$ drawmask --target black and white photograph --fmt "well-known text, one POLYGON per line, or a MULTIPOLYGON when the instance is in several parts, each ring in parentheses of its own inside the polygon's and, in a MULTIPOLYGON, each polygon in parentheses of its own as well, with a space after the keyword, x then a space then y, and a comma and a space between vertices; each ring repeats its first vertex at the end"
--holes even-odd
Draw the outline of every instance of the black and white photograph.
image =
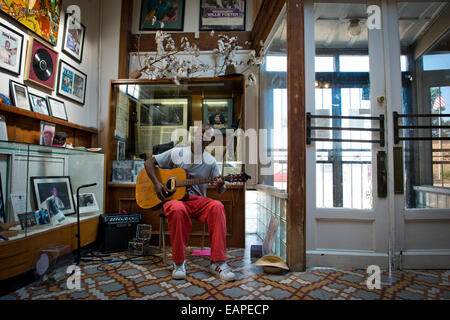
POLYGON ((31 177, 31 179, 34 195, 35 202, 37 209, 47 209, 51 217, 58 215, 60 213, 67 215, 75 213, 75 208, 72 196, 72 189, 70 181, 70 177, 67 176, 63 177, 31 177))
POLYGON ((29 98, 31 106, 32 111, 49 116, 50 115, 49 110, 48 104, 46 99, 37 95, 30 93, 29 94, 29 98))
POLYGON ((16 32, 4 25, 0 23, 0 69, 10 72, 16 75, 19 75, 21 70, 21 63, 22 51, 24 36, 16 32))
POLYGON ((126 154, 125 156, 126 152, 125 148, 126 146, 124 141, 118 141, 117 155, 117 159, 118 161, 122 161, 125 160, 126 154))
POLYGON ((29 101, 28 90, 27 86, 24 85, 19 83, 12 80, 10 80, 10 92, 12 101, 15 106, 19 108, 27 110, 31 110, 29 101))
POLYGON ((63 43, 62 50, 76 61, 81 62, 83 53, 85 33, 87 28, 73 15, 66 14, 64 33, 64 38, 63 43))
POLYGON ((80 104, 84 105, 85 101, 86 90, 87 80, 87 75, 81 71, 71 66, 64 61, 60 60, 58 79, 57 94, 80 104))
MULTIPOLYGON (((88 213, 95 212, 99 211, 99 209, 96 198, 94 193, 85 193, 78 195, 80 196, 79 207, 79 213, 88 213)), ((77 196, 75 193, 74 196, 75 205, 78 205, 77 196)))
POLYGON ((49 107, 51 114, 52 117, 67 121, 68 119, 65 103, 52 97, 48 96, 48 99, 47 97, 49 107))

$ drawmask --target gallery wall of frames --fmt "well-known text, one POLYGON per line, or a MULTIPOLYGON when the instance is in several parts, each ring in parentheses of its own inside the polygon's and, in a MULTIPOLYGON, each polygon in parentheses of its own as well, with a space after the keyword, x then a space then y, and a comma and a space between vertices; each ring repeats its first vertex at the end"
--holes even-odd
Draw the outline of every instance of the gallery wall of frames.
MULTIPOLYGON (((27 8, 26 1, 10 2, 2 0, 0 8, 0 101, 5 109, 12 107, 42 115, 47 120, 56 119, 88 128, 97 129, 98 89, 98 57, 100 26, 99 22, 100 4, 96 1, 46 1, 36 2, 33 8, 27 8), (72 4, 78 5, 82 12, 80 22, 75 16, 67 14, 67 8, 72 4), (40 10, 42 5, 46 5, 48 10, 40 10)), ((5 120, 8 124, 8 115, 5 120)))

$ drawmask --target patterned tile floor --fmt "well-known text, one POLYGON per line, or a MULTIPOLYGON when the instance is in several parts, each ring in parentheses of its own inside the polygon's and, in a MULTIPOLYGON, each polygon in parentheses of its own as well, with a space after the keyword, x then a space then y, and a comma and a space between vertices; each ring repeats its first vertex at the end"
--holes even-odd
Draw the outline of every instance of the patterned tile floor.
MULTIPOLYGON (((330 268, 314 268, 301 273, 291 272, 281 275, 273 275, 265 274, 260 267, 251 265, 248 249, 227 249, 228 262, 237 276, 237 280, 226 284, 218 280, 206 271, 209 263, 208 258, 189 256, 186 261, 187 271, 187 280, 171 280, 172 266, 164 266, 158 257, 141 258, 126 262, 114 271, 113 266, 118 267, 120 263, 104 266, 105 270, 99 269, 99 264, 88 262, 82 263, 81 290, 69 290, 64 280, 57 284, 34 287, 30 285, 0 298, 0 300, 65 300, 70 299, 91 300, 95 299, 108 300, 120 299, 149 300, 163 299, 168 300, 278 300, 295 300, 299 299, 312 300, 421 300, 425 299, 436 300, 450 300, 450 271, 425 270, 393 271, 390 278, 385 271, 382 275, 382 289, 369 290, 366 285, 367 274, 365 270, 342 270, 330 268)), ((126 258, 126 255, 114 254, 115 258, 126 258)))

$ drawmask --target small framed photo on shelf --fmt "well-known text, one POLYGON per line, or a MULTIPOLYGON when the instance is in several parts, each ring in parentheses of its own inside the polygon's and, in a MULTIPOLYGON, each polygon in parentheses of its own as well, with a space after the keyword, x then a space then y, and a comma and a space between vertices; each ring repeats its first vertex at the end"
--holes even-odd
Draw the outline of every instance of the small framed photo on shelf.
POLYGON ((64 61, 60 60, 57 91, 57 94, 80 104, 84 105, 85 101, 87 78, 86 74, 71 66, 64 61))
POLYGON ((65 103, 52 97, 48 96, 47 98, 49 107, 51 114, 52 117, 68 121, 67 113, 65 105, 65 103))
POLYGON ((246 13, 246 0, 241 0, 223 1, 217 0, 200 0, 200 30, 203 31, 215 30, 222 31, 245 31, 246 13))
POLYGON ((12 100, 12 102, 16 107, 27 110, 31 110, 29 100, 28 90, 27 86, 19 83, 12 80, 10 80, 10 96, 12 100))
POLYGON ((60 176, 56 177, 31 177, 32 189, 33 187, 35 204, 38 209, 46 209, 49 213, 51 217, 58 216, 59 214, 68 215, 75 213, 75 205, 72 197, 73 193, 70 178, 69 176, 60 176))
POLYGON ((142 0, 140 18, 140 30, 142 31, 165 30, 182 31, 184 26, 184 14, 185 0, 158 1, 150 0, 142 0))
POLYGON ((53 145, 53 141, 55 134, 56 129, 56 125, 48 122, 41 121, 40 138, 40 145, 48 146, 52 146, 53 145))
POLYGON ((30 93, 29 94, 29 98, 31 106, 32 111, 49 116, 50 116, 48 104, 46 99, 37 95, 30 93))
POLYGON ((65 20, 64 37, 62 51, 77 61, 81 63, 82 59, 84 44, 84 40, 85 36, 86 28, 74 15, 66 14, 65 20))
POLYGON ((113 161, 112 182, 115 183, 132 183, 133 181, 133 171, 134 161, 132 160, 126 160, 124 161, 113 161))
POLYGON ((8 141, 8 135, 7 130, 6 119, 4 115, 0 115, 0 141, 8 141))
POLYGON ((126 145, 124 141, 118 141, 117 154, 117 161, 121 161, 125 160, 126 156, 126 151, 125 149, 126 145))
POLYGON ((223 134, 227 128, 231 128, 233 115, 233 99, 203 99, 202 106, 203 104, 203 123, 211 125, 215 129, 219 129, 223 134))
POLYGON ((24 82, 29 81, 50 90, 54 90, 56 79, 57 64, 58 58, 58 53, 41 42, 37 39, 31 38, 28 43, 26 63, 25 67, 24 82))
POLYGON ((6 26, 0 23, 0 69, 11 73, 15 75, 20 75, 21 70, 22 52, 24 37, 20 34, 6 26))
MULTIPOLYGON (((79 211, 81 213, 88 213, 95 212, 99 211, 99 209, 96 198, 94 193, 85 193, 78 195, 80 196, 79 211)), ((75 194, 73 195, 74 199, 75 205, 78 205, 77 199, 77 195, 75 194)))

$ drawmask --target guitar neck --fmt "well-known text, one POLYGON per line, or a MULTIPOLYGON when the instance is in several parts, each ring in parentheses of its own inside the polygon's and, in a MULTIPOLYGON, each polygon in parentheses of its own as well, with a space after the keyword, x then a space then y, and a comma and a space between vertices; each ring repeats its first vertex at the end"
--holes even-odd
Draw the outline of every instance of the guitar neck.
POLYGON ((214 180, 216 178, 194 178, 196 179, 177 180, 176 181, 176 186, 179 187, 195 185, 208 184, 214 180))

